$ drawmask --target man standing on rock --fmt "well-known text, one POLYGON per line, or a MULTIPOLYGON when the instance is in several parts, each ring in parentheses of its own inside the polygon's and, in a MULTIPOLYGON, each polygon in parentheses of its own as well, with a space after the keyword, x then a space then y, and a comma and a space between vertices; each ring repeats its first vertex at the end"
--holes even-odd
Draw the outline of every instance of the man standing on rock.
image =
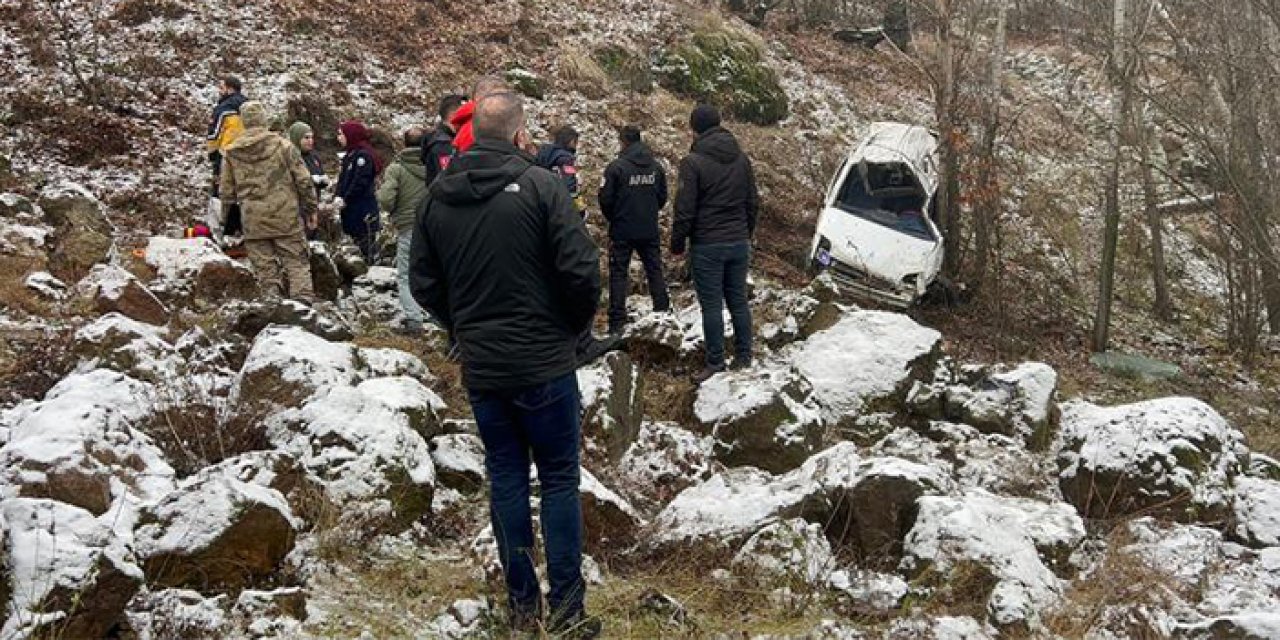
POLYGON ((536 465, 541 497, 541 518, 549 583, 545 629, 561 637, 591 638, 600 634, 601 622, 584 613, 585 584, 581 573, 583 530, 580 496, 580 401, 576 375, 575 344, 594 318, 601 287, 597 250, 557 176, 536 166, 523 148, 528 142, 522 98, 512 93, 497 93, 478 102, 474 118, 475 146, 455 159, 431 186, 412 244, 411 283, 414 296, 456 339, 463 365, 463 376, 485 451, 490 487, 490 515, 507 584, 513 629, 536 634, 544 622, 540 588, 533 562, 535 544, 530 507, 530 463, 536 465))
POLYGON ((609 255, 609 332, 620 335, 627 321, 626 301, 629 288, 629 272, 632 253, 637 253, 643 265, 655 312, 669 311, 670 303, 662 263, 658 214, 666 203, 668 195, 667 180, 662 166, 641 139, 641 131, 635 126, 626 126, 619 130, 619 139, 622 152, 606 169, 603 185, 598 194, 600 208, 609 225, 610 246, 609 255))
MULTIPOLYGON (((240 109, 247 99, 241 92, 242 85, 238 76, 226 75, 219 82, 219 99, 213 110, 207 133, 207 150, 212 169, 213 180, 212 197, 220 198, 220 177, 224 152, 241 134, 244 130, 240 109)), ((231 207, 223 216, 223 225, 221 231, 224 236, 235 236, 241 233, 241 213, 238 207, 231 207)))
POLYGON ((417 212, 426 197, 427 183, 427 171, 422 162, 422 147, 424 135, 422 128, 414 126, 404 132, 405 148, 384 172, 382 183, 377 192, 377 198, 381 209, 390 213, 391 220, 397 231, 397 249, 395 262, 399 284, 399 296, 404 318, 403 332, 409 335, 419 335, 423 329, 423 311, 413 298, 409 286, 409 256, 417 212))
POLYGON ((246 248, 252 267, 267 297, 282 298, 287 290, 294 299, 309 303, 314 300, 308 254, 302 219, 314 220, 317 212, 317 200, 310 174, 297 148, 284 138, 267 130, 268 121, 265 109, 260 102, 245 102, 240 109, 246 132, 226 149, 220 180, 224 211, 237 204, 242 212, 246 248))
POLYGON ((679 164, 680 183, 676 199, 670 252, 682 256, 688 243, 692 245, 691 268, 701 312, 706 352, 706 367, 694 378, 698 384, 725 369, 725 350, 723 308, 727 301, 734 331, 735 353, 733 369, 749 367, 752 359, 752 319, 747 294, 747 277, 751 253, 750 241, 756 226, 759 198, 751 162, 742 151, 734 135, 722 127, 719 111, 710 105, 700 105, 691 112, 690 127, 696 137, 690 152, 679 164))

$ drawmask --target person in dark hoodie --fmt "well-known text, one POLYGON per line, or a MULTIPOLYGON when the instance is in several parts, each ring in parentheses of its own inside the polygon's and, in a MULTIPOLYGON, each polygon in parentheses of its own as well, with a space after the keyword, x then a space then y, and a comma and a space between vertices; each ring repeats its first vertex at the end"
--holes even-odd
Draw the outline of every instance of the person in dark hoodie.
MULTIPOLYGON (((223 153, 245 131, 239 110, 248 99, 243 95, 241 79, 232 75, 222 77, 219 83, 219 99, 213 110, 208 127, 206 145, 212 172, 212 186, 211 193, 214 198, 220 198, 220 181, 223 153)), ((237 236, 242 233, 241 214, 239 206, 235 205, 225 212, 222 232, 224 236, 237 236)))
POLYGON ((377 193, 377 198, 381 209, 389 213, 397 234, 397 249, 395 262, 399 283, 399 294, 404 320, 401 330, 410 335, 420 334, 423 329, 423 313, 421 307, 414 301, 409 288, 409 258, 412 238, 417 212, 426 196, 427 184, 427 172, 422 163, 421 147, 425 133, 422 128, 416 126, 404 131, 404 148, 395 160, 387 169, 377 193))
POLYGON ((456 133, 451 122, 452 118, 467 102, 467 97, 455 94, 450 94, 441 99, 438 110, 440 121, 435 130, 423 144, 421 148, 421 160, 426 172, 426 184, 431 184, 442 171, 447 168, 454 154, 453 142, 456 133))
POLYGON ((601 621, 584 613, 585 584, 581 572, 583 529, 580 495, 580 405, 575 353, 577 339, 592 323, 601 291, 598 252, 556 176, 538 167, 522 148, 528 139, 521 96, 502 92, 480 101, 475 109, 475 146, 455 159, 431 186, 413 237, 410 280, 414 297, 455 337, 461 356, 464 382, 484 447, 490 486, 490 514, 506 582, 513 629, 520 632, 538 632, 544 625, 541 591, 533 563, 534 536, 530 502, 530 463, 536 465, 541 497, 541 519, 549 584, 545 628, 557 637, 592 638, 600 633, 601 621))
POLYGON ((478 102, 491 95, 511 91, 508 85, 502 78, 495 76, 483 76, 477 80, 472 93, 472 101, 461 106, 454 114, 449 121, 456 134, 453 140, 453 147, 456 155, 467 152, 475 141, 472 122, 474 111, 478 102))
MULTIPOLYGON (((324 171, 319 154, 315 152, 315 142, 313 129, 307 123, 299 121, 292 124, 287 130, 288 136, 293 145, 299 151, 310 176, 318 202, 322 197, 324 188, 328 187, 328 179, 324 171)), ((319 229, 319 223, 318 216, 313 212, 310 217, 303 217, 307 240, 314 240, 318 237, 319 229)))
POLYGON ((621 333, 627 321, 626 299, 629 288, 629 272, 632 253, 638 254, 643 265, 655 312, 669 311, 670 301, 663 270, 658 216, 667 201, 668 190, 665 172, 641 138, 641 131, 632 125, 619 129, 621 155, 606 168, 603 185, 598 194, 600 209, 608 223, 610 240, 609 261, 609 330, 612 335, 621 333))
POLYGON ((375 181, 383 169, 369 140, 369 133, 366 127, 358 121, 350 120, 339 124, 338 141, 345 149, 338 182, 335 191, 334 203, 338 211, 343 230, 355 243, 367 263, 374 264, 378 257, 376 236, 381 227, 378 204, 375 192, 375 181))
POLYGON ((719 111, 710 105, 700 105, 691 112, 690 126, 696 137, 689 153, 679 164, 679 181, 671 239, 671 253, 681 256, 691 244, 691 268, 701 311, 706 348, 706 366, 694 379, 700 383, 725 368, 725 344, 722 312, 726 302, 731 314, 735 346, 734 369, 748 367, 752 359, 752 321, 747 295, 747 276, 751 253, 750 241, 755 231, 759 204, 758 191, 751 162, 742 151, 734 135, 722 127, 719 111))
POLYGON ((580 195, 576 152, 579 139, 578 131, 569 126, 562 126, 554 132, 552 142, 540 147, 535 160, 538 165, 551 171, 559 177, 567 189, 579 215, 585 216, 586 209, 580 195))

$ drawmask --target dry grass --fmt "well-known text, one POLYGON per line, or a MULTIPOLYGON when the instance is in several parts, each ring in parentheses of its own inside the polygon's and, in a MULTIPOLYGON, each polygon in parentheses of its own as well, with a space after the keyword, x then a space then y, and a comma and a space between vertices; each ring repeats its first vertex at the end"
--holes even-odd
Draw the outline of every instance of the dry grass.
POLYGON ((605 72, 597 62, 579 49, 570 49, 563 52, 560 57, 558 71, 559 78, 569 89, 578 91, 590 99, 601 99, 609 95, 609 79, 605 72))
POLYGON ((471 417, 470 406, 466 391, 462 383, 461 363, 447 359, 447 345, 440 339, 413 338, 396 334, 383 328, 377 328, 371 331, 362 333, 353 341, 356 346, 370 348, 393 348, 410 353, 422 359, 437 380, 430 388, 444 400, 447 406, 440 418, 466 419, 471 417))

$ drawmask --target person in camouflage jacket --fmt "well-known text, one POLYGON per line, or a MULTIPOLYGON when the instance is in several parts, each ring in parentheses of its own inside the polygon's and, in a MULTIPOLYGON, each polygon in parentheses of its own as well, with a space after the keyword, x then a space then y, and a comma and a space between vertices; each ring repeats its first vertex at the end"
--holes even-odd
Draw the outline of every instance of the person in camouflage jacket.
POLYGON ((234 203, 239 205, 242 213, 245 243, 251 264, 266 295, 283 298, 286 290, 285 281, 287 276, 289 294, 300 301, 309 302, 313 299, 307 244, 304 237, 303 218, 313 225, 316 216, 317 202, 312 180, 299 151, 286 139, 267 130, 267 113, 261 103, 250 101, 241 106, 241 116, 246 130, 224 153, 220 190, 225 210, 234 203), (306 213, 301 219, 299 210, 306 213))

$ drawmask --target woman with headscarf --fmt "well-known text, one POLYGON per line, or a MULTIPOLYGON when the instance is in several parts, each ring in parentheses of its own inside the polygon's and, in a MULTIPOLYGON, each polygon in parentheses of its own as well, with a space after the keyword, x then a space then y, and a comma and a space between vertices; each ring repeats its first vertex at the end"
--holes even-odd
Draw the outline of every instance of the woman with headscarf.
MULTIPOLYGON (((320 157, 315 151, 315 142, 312 128, 307 123, 298 121, 292 124, 287 131, 289 139, 298 150, 309 172, 316 192, 317 200, 321 199, 324 190, 329 184, 328 178, 324 172, 320 157)), ((304 217, 307 238, 314 241, 318 233, 318 225, 316 220, 307 221, 304 217)))
POLYGON ((345 151, 334 200, 344 233, 350 236, 367 262, 372 265, 377 259, 377 234, 380 229, 379 209, 376 197, 375 182, 382 169, 381 163, 371 144, 369 131, 361 122, 350 120, 339 124, 338 141, 345 151))

